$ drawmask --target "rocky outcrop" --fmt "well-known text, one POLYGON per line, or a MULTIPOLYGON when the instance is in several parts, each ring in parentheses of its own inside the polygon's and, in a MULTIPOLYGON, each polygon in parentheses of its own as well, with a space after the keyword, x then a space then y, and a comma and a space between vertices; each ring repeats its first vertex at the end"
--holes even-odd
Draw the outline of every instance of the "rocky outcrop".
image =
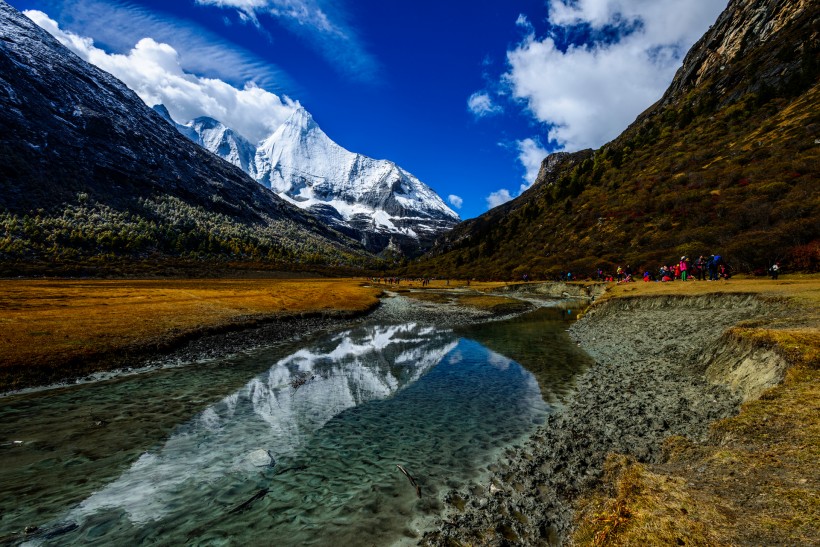
POLYGON ((817 18, 817 4, 812 0, 732 0, 713 26, 690 50, 660 104, 668 104, 695 88, 708 85, 721 102, 730 102, 749 92, 760 92, 763 87, 777 88, 799 74, 806 64, 816 64, 820 40, 820 25, 817 18), (791 41, 790 36, 801 37, 791 41))
POLYGON ((557 152, 549 155, 543 160, 534 184, 535 189, 530 192, 537 194, 538 190, 537 185, 544 185, 548 186, 556 183, 560 175, 571 170, 574 167, 593 155, 593 149, 586 149, 574 153, 564 152, 557 152))

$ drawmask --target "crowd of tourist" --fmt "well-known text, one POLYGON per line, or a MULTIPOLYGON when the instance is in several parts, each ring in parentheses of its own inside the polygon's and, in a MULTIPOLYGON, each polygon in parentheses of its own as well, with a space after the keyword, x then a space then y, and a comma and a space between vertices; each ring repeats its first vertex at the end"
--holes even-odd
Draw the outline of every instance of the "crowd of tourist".
MULTIPOLYGON (((568 271, 551 278, 556 281, 577 281, 581 280, 624 283, 642 280, 643 282, 706 281, 728 280, 732 275, 731 268, 718 253, 710 256, 701 255, 693 261, 687 256, 681 256, 679 260, 670 261, 659 266, 654 270, 648 268, 635 270, 628 264, 624 266, 617 266, 614 272, 609 272, 599 267, 593 276, 586 274, 579 276, 568 271)), ((435 277, 402 278, 398 277, 372 277, 372 282, 380 284, 395 285, 400 285, 402 281, 411 282, 419 282, 423 286, 428 286, 435 277)), ((766 272, 772 279, 776 280, 781 272, 780 262, 773 262, 766 272)), ((527 282, 531 280, 531 276, 526 273, 521 276, 522 281, 527 282)), ((445 278, 447 287, 450 280, 445 278)), ((468 287, 471 282, 467 280, 468 287)))
MULTIPOLYGON (((598 268, 594 276, 583 276, 579 277, 569 272, 560 273, 557 280, 566 281, 575 281, 581 279, 623 283, 641 280, 645 282, 665 282, 698 280, 706 281, 728 280, 732 274, 731 268, 720 254, 707 256, 703 255, 692 261, 688 256, 682 256, 678 259, 663 264, 654 269, 648 268, 635 270, 629 265, 617 267, 614 272, 598 268)), ((776 280, 781 270, 779 262, 775 262, 769 268, 767 272, 771 278, 776 280)))

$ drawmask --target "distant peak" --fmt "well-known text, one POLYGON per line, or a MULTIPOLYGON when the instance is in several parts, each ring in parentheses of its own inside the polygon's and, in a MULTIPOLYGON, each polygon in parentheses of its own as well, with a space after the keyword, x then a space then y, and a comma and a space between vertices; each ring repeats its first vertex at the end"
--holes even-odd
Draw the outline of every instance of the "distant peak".
POLYGON ((157 104, 152 107, 152 109, 165 119, 171 122, 174 122, 169 112, 164 104, 157 104))
POLYGON ((225 126, 221 122, 211 117, 207 116, 199 116, 187 124, 196 127, 200 127, 204 129, 212 129, 221 126, 225 126))

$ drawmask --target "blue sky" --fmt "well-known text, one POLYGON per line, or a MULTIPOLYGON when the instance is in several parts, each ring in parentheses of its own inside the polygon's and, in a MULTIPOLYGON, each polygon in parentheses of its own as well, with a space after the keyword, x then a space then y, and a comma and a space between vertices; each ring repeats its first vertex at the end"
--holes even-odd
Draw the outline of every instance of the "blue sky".
POLYGON ((330 137, 351 151, 394 161, 436 190, 465 219, 516 196, 531 183, 546 152, 599 146, 613 138, 663 93, 691 44, 699 38, 726 5, 726 0, 475 0, 466 1, 298 0, 11 0, 11 4, 27 13, 82 56, 116 75, 149 102, 163 101, 178 121, 209 114, 254 139, 271 132, 298 103, 306 108, 330 137))

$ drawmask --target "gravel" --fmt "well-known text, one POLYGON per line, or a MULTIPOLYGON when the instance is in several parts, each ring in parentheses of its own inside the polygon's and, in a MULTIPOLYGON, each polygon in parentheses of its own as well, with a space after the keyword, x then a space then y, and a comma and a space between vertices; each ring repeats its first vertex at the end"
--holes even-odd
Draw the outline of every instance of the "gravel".
POLYGON ((434 530, 425 534, 422 544, 446 545, 456 541, 488 545, 561 545, 572 528, 572 501, 599 483, 605 458, 609 452, 628 454, 643 462, 658 462, 662 440, 671 435, 683 435, 696 439, 704 437, 710 422, 736 414, 741 399, 723 386, 710 384, 703 378, 703 366, 693 358, 698 351, 716 340, 727 327, 761 312, 762 304, 749 296, 708 296, 685 298, 666 297, 611 301, 594 306, 582 320, 570 327, 570 334, 597 362, 577 378, 576 391, 559 412, 550 416, 522 447, 509 450, 486 484, 476 485, 467 492, 450 492, 446 500, 453 505, 434 530))

